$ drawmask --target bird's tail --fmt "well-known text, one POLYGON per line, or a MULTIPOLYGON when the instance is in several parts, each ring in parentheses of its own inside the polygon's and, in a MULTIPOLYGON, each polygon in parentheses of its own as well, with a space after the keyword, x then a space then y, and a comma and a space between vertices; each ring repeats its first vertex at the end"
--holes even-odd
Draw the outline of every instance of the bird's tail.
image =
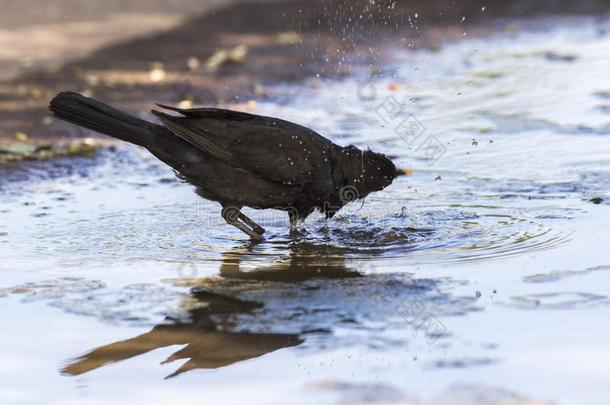
POLYGON ((153 140, 154 129, 159 126, 120 111, 102 103, 73 92, 61 92, 50 101, 49 108, 53 115, 60 119, 130 143, 142 146, 149 146, 153 140))

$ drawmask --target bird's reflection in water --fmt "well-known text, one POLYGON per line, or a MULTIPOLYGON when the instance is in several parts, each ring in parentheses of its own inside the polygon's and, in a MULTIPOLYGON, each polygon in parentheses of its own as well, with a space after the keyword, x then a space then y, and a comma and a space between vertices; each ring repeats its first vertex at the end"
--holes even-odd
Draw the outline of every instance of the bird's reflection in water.
POLYGON ((168 323, 158 325, 148 332, 127 340, 117 342, 97 348, 71 362, 61 370, 66 375, 79 375, 118 361, 126 360, 153 350, 174 345, 186 345, 184 347, 167 358, 162 364, 183 359, 188 361, 167 377, 173 377, 192 369, 213 369, 223 367, 241 361, 261 356, 279 349, 298 345, 304 341, 297 335, 285 334, 234 332, 230 331, 232 315, 249 313, 261 307, 259 303, 240 300, 204 291, 192 291, 191 296, 203 305, 189 311, 188 316, 183 320, 167 319, 168 323))
POLYGON ((251 254, 256 244, 250 244, 240 249, 227 252, 223 255, 223 260, 220 270, 220 275, 225 278, 264 281, 295 282, 303 281, 315 278, 340 278, 361 277, 360 273, 345 266, 345 250, 331 245, 318 245, 300 241, 292 243, 289 255, 287 258, 264 265, 259 266, 254 269, 245 271, 241 267, 244 258, 251 254))
MULTIPOLYGON (((199 303, 194 309, 189 310, 187 316, 179 320, 169 318, 148 332, 127 340, 117 342, 97 348, 73 360, 62 369, 62 373, 69 375, 79 375, 107 365, 132 358, 160 348, 176 345, 185 346, 167 358, 163 364, 182 359, 188 360, 167 378, 173 377, 192 369, 213 369, 226 366, 245 360, 255 358, 279 349, 296 346, 304 342, 298 334, 234 332, 236 315, 251 313, 263 307, 261 303, 242 300, 198 289, 194 289, 188 298, 199 303)), ((295 282, 320 277, 333 278, 356 277, 360 274, 345 267, 345 258, 336 251, 317 251, 315 246, 301 243, 294 246, 288 259, 246 272, 240 269, 242 258, 253 250, 251 245, 239 250, 225 253, 220 271, 222 278, 295 282)))

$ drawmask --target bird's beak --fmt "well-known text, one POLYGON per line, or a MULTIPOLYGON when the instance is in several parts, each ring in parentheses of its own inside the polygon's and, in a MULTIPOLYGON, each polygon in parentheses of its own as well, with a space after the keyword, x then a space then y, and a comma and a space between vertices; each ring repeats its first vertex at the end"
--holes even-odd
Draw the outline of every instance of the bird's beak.
POLYGON ((413 173, 413 169, 409 168, 397 168, 396 171, 396 175, 399 176, 411 176, 413 173))

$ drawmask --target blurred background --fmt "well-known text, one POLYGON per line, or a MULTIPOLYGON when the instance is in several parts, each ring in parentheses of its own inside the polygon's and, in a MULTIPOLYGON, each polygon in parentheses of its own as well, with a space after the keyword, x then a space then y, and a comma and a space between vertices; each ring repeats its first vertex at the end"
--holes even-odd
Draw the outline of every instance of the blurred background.
POLYGON ((594 14, 610 7, 607 2, 600 0, 567 1, 559 0, 510 1, 506 0, 443 0, 423 1, 419 0, 393 1, 321 1, 303 2, 287 0, 279 1, 253 0, 111 0, 102 2, 89 0, 33 0, 26 2, 15 0, 2 0, 0 18, 0 79, 8 79, 27 70, 42 68, 57 68, 68 60, 84 56, 104 46, 117 42, 150 35, 156 32, 173 29, 197 15, 212 13, 220 9, 227 9, 233 18, 252 17, 250 24, 246 22, 242 28, 243 32, 249 32, 249 25, 260 23, 260 19, 269 19, 267 11, 271 8, 288 11, 282 15, 285 20, 303 24, 299 13, 293 13, 295 7, 287 7, 286 3, 296 3, 303 9, 316 9, 321 6, 327 10, 326 18, 332 17, 332 8, 343 13, 351 11, 356 15, 366 7, 381 9, 389 5, 407 12, 419 12, 428 19, 448 20, 455 14, 470 13, 483 6, 489 9, 487 16, 493 16, 494 12, 506 17, 531 14, 586 13, 594 14), (251 7, 239 7, 245 4, 261 4, 259 13, 245 15, 244 10, 252 11, 251 7))
POLYGON ((204 1, 192 0, 125 0, 95 1, 61 0, 57 1, 37 0, 26 2, 14 0, 3 0, 1 4, 2 10, 0 14, 0 79, 12 78, 25 70, 44 68, 56 68, 68 60, 84 56, 102 47, 117 41, 124 41, 137 36, 145 36, 158 31, 167 30, 178 26, 185 18, 235 2, 224 0, 208 0, 204 1))
POLYGON ((382 64, 386 45, 435 49, 445 42, 461 38, 466 28, 470 35, 484 35, 495 30, 511 30, 510 18, 561 15, 602 15, 610 6, 607 1, 597 0, 570 1, 564 0, 511 1, 499 0, 414 0, 402 1, 258 0, 115 0, 107 1, 47 0, 2 0, 0 18, 0 145, 6 146, 18 133, 35 143, 42 138, 46 145, 56 145, 61 139, 81 136, 64 128, 47 129, 51 122, 46 116, 46 102, 59 90, 72 90, 103 97, 109 102, 143 113, 155 99, 187 106, 251 100, 266 95, 264 84, 269 82, 296 81, 309 77, 342 77, 361 66, 382 64))

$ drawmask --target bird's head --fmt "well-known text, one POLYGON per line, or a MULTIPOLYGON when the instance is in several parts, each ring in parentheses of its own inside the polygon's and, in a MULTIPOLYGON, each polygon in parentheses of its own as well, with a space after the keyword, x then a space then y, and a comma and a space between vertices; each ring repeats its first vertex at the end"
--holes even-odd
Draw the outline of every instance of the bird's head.
POLYGON ((390 185, 398 176, 411 174, 411 170, 397 168, 392 161, 386 156, 382 154, 374 152, 368 149, 363 151, 351 145, 343 148, 338 157, 338 163, 342 172, 344 185, 350 188, 352 194, 357 193, 357 199, 363 198, 372 192, 379 191, 390 185))

